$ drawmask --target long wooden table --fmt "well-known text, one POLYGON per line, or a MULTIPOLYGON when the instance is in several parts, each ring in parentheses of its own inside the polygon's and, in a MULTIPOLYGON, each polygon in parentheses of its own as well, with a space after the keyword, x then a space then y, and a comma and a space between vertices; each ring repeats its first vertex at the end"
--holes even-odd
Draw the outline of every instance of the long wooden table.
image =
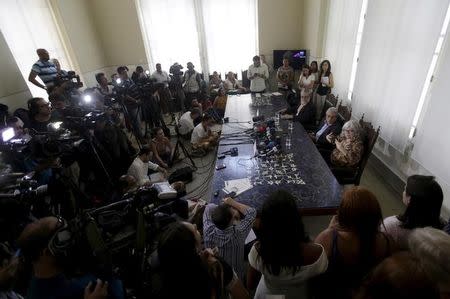
POLYGON ((223 189, 227 180, 249 178, 253 185, 251 189, 240 194, 237 198, 240 202, 260 209, 264 201, 271 192, 278 189, 283 189, 288 191, 296 197, 298 206, 303 215, 319 215, 334 214, 340 203, 342 189, 305 130, 299 122, 294 122, 292 133, 288 128, 290 120, 280 120, 278 128, 278 135, 282 136, 282 153, 261 158, 255 157, 253 144, 248 133, 253 127, 252 117, 264 115, 266 119, 273 116, 287 105, 283 96, 264 98, 257 98, 253 95, 228 95, 225 117, 229 118, 229 122, 222 125, 222 135, 218 150, 218 156, 236 146, 239 152, 238 156, 233 157, 228 155, 222 160, 216 159, 216 165, 225 164, 226 168, 219 170, 215 170, 212 185, 211 203, 219 203, 226 194, 223 189), (286 149, 285 138, 291 137, 291 149, 286 149))

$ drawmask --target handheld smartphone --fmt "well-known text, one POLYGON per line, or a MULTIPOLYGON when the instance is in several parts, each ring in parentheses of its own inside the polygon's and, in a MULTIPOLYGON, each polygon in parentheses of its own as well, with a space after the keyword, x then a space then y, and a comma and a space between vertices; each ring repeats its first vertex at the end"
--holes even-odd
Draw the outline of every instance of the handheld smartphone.
POLYGON ((218 164, 220 165, 216 165, 216 170, 220 170, 226 168, 226 165, 224 164, 218 164))

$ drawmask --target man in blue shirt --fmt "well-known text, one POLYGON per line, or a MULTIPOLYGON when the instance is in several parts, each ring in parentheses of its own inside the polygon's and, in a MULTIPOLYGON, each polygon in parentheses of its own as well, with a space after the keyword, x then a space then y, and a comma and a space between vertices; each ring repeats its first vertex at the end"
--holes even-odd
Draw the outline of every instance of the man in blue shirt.
POLYGON ((54 59, 50 60, 48 51, 44 49, 37 49, 36 52, 40 59, 33 65, 31 70, 29 76, 28 80, 35 85, 41 88, 46 90, 50 87, 53 87, 55 79, 61 71, 58 61, 54 59), (40 82, 36 80, 36 76, 39 76, 42 81, 43 81, 45 85, 41 84, 40 82))

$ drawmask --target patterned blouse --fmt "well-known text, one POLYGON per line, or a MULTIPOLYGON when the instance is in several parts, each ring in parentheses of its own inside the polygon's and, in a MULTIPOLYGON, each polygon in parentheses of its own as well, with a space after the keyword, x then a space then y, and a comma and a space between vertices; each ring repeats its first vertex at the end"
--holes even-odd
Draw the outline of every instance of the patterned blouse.
POLYGON ((344 167, 349 167, 354 166, 359 163, 362 157, 364 147, 362 141, 358 137, 354 137, 350 139, 347 139, 342 135, 337 138, 338 141, 341 141, 343 146, 347 152, 347 155, 345 155, 340 151, 336 147, 333 151, 331 155, 331 160, 332 164, 337 166, 344 167))

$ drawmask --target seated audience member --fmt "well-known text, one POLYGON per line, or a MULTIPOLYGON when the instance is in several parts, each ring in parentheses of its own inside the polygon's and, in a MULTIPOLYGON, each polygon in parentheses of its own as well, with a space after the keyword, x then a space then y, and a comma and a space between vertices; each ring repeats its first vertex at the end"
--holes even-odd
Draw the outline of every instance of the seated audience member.
POLYGON ((263 205, 260 221, 259 240, 253 246, 248 257, 250 265, 247 278, 249 289, 253 289, 257 282, 257 278, 261 275, 254 299, 264 299, 268 295, 283 295, 285 299, 294 298, 303 298, 307 296, 306 287, 308 279, 326 271, 328 264, 327 255, 322 245, 311 242, 305 232, 303 223, 294 197, 285 191, 280 190, 272 193, 263 205))
POLYGON ((145 75, 144 70, 142 66, 137 66, 135 71, 132 74, 131 78, 133 81, 133 82, 137 84, 141 79, 145 77, 145 75))
POLYGON ((300 94, 302 100, 303 97, 303 101, 306 102, 310 100, 313 91, 314 83, 314 75, 311 74, 309 66, 306 63, 302 68, 302 74, 301 74, 298 82, 298 86, 300 90, 300 94))
POLYGON ((219 257, 215 256, 211 249, 202 250, 201 245, 201 237, 195 225, 185 222, 175 222, 170 225, 161 236, 157 250, 159 264, 156 272, 160 276, 161 284, 160 288, 153 288, 154 293, 152 298, 187 298, 206 299, 215 298, 219 299, 231 297, 237 299, 246 299, 250 298, 242 283, 227 263, 219 257))
POLYGON ((235 270, 239 278, 243 279, 244 275, 244 253, 245 241, 251 229, 256 216, 256 210, 253 208, 240 203, 231 198, 224 198, 222 204, 218 206, 214 204, 208 204, 205 209, 203 217, 203 232, 205 247, 210 248, 218 247, 219 255, 235 270), (241 219, 241 213, 243 217, 241 219))
POLYGON ((199 155, 204 154, 216 146, 219 137, 217 133, 211 132, 211 126, 213 125, 213 121, 212 117, 208 115, 204 115, 200 124, 195 127, 191 135, 191 142, 194 152, 199 155))
POLYGON ((277 84, 279 89, 283 90, 287 90, 292 88, 294 80, 294 72, 293 68, 289 65, 289 59, 284 57, 283 61, 283 65, 278 68, 277 73, 277 84))
POLYGON ((222 118, 224 117, 227 100, 228 97, 225 92, 223 88, 219 88, 217 97, 215 99, 213 104, 213 108, 219 117, 222 118))
POLYGON ((84 280, 89 281, 91 276, 89 274, 85 279, 71 280, 64 274, 63 265, 69 261, 67 257, 61 256, 55 250, 58 245, 49 246, 57 233, 64 229, 67 224, 63 219, 54 217, 46 217, 29 224, 25 228, 19 237, 18 241, 18 245, 25 263, 32 266, 32 277, 29 283, 26 298, 32 299, 51 298, 84 298, 96 298, 90 296, 95 294, 101 298, 106 298, 108 292, 110 297, 119 298, 123 298, 125 294, 116 291, 121 288, 120 282, 117 288, 113 286, 113 282, 103 282, 97 279, 97 285, 92 295, 91 284, 83 283, 84 280))
POLYGON ((215 90, 216 90, 222 86, 222 81, 217 71, 214 71, 210 79, 209 84, 209 92, 211 93, 215 93, 214 89, 215 90))
POLYGON ((338 113, 337 108, 331 107, 326 111, 326 116, 321 125, 319 125, 319 130, 314 134, 310 134, 310 136, 319 148, 330 149, 334 148, 333 142, 337 135, 338 136, 341 131, 341 127, 337 121, 338 113))
POLYGON ((181 135, 186 138, 190 138, 190 136, 195 126, 194 127, 194 122, 196 119, 201 118, 201 111, 196 108, 194 108, 189 111, 185 112, 180 118, 178 125, 178 130, 180 134, 181 135))
POLYGON ((52 112, 51 103, 47 101, 42 98, 33 98, 28 101, 28 105, 30 114, 30 129, 31 129, 37 132, 48 132, 48 127, 47 129, 48 124, 57 120, 54 115, 52 117, 52 112))
POLYGON ((153 138, 151 142, 151 146, 153 154, 153 161, 162 167, 166 169, 172 165, 172 158, 174 148, 169 139, 165 136, 162 128, 158 127, 153 129, 153 138))
POLYGON ((376 267, 368 276, 357 293, 353 298, 358 299, 421 299, 425 298, 430 299, 439 299, 439 293, 434 282, 428 278, 421 264, 420 259, 405 251, 394 254, 387 258, 376 267))
POLYGON ((387 234, 380 232, 379 228, 382 222, 382 213, 378 201, 373 193, 363 187, 353 187, 344 192, 342 200, 336 216, 334 216, 328 228, 320 233, 314 241, 324 247, 327 253, 329 263, 327 272, 317 281, 316 292, 319 298, 349 298, 351 290, 355 288, 369 271, 386 257, 390 255, 393 248, 393 242, 387 234))
POLYGON ((444 225, 441 221, 440 216, 441 207, 443 202, 443 192, 440 186, 432 176, 413 175, 408 177, 403 196, 403 202, 406 206, 405 211, 400 215, 387 217, 384 221, 385 232, 390 235, 401 249, 407 249, 408 235, 416 228, 420 228, 430 226, 438 229, 442 229, 444 225))
POLYGON ((351 167, 357 165, 360 161, 362 157, 364 147, 361 138, 361 129, 357 121, 351 120, 344 124, 341 135, 336 138, 334 143, 336 147, 331 154, 331 164, 342 167, 351 167))
POLYGON ((228 72, 226 80, 224 82, 224 87, 226 92, 228 92, 230 90, 236 90, 241 93, 247 92, 248 91, 247 88, 243 87, 235 77, 235 75, 232 71, 228 72))
POLYGON ((163 168, 154 163, 151 162, 152 150, 147 146, 143 146, 129 168, 127 174, 133 176, 136 180, 139 187, 144 185, 148 186, 153 184, 148 175, 149 169, 153 171, 157 171, 162 173, 164 177, 167 177, 167 171, 163 168))
POLYGON ((409 237, 408 246, 410 251, 419 261, 428 277, 438 286, 441 295, 441 299, 450 299, 450 259, 449 255, 450 249, 450 237, 444 232, 431 227, 414 229, 409 237))

